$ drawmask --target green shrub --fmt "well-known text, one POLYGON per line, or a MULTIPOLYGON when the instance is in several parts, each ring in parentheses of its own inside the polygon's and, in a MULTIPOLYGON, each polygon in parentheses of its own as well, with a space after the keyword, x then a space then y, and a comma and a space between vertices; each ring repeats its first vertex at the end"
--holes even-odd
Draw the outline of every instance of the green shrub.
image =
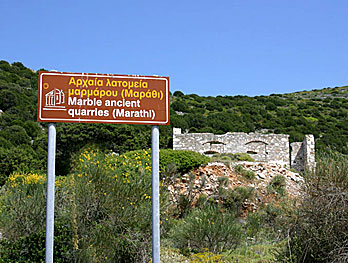
POLYGON ((160 152, 160 169, 163 173, 168 165, 168 164, 173 163, 176 165, 177 171, 181 173, 185 173, 191 170, 207 163, 210 159, 209 157, 202 155, 201 154, 196 152, 183 150, 161 149, 160 152))
POLYGON ((176 247, 177 247, 184 251, 201 252, 206 252, 206 248, 211 252, 215 253, 235 248, 240 243, 242 236, 242 230, 240 225, 236 221, 234 214, 221 212, 217 206, 211 205, 205 207, 202 209, 195 209, 183 219, 179 221, 176 227, 174 227, 171 233, 171 237, 176 247))
POLYGON ((229 156, 222 156, 221 158, 221 162, 222 161, 228 162, 232 160, 231 159, 229 156))
POLYGON ((347 247, 348 225, 347 221, 348 215, 348 176, 348 160, 347 156, 333 152, 329 152, 319 157, 317 161, 315 172, 305 174, 305 185, 304 189, 305 193, 303 201, 297 210, 297 214, 292 223, 293 227, 291 228, 289 244, 284 252, 279 254, 279 262, 347 262, 347 255, 348 251, 347 247))
MULTIPOLYGON (((41 262, 45 262, 45 231, 40 231, 31 234, 27 236, 21 237, 14 241, 3 239, 0 240, 0 252, 1 256, 0 261, 1 263, 16 262, 36 263, 41 262)), ((55 222, 54 235, 54 262, 61 263, 68 263, 72 262, 74 257, 72 247, 73 247, 72 240, 72 235, 71 228, 67 222, 63 223, 55 222)))
POLYGON ((249 180, 251 180, 255 179, 256 175, 253 171, 249 170, 244 170, 241 174, 241 175, 249 180))
MULTIPOLYGON (((173 204, 174 209, 172 209, 172 215, 176 217, 182 218, 195 206, 204 206, 208 198, 204 198, 204 194, 202 194, 200 198, 197 199, 197 195, 196 191, 203 188, 205 185, 206 177, 202 176, 199 184, 196 184, 196 177, 194 173, 189 173, 187 184, 187 188, 184 194, 181 192, 180 185, 176 185, 176 188, 171 199, 175 200, 173 204)), ((176 181, 181 180, 179 173, 174 174, 166 173, 165 179, 165 185, 175 185, 176 181)), ((174 166, 170 164, 167 168, 174 167, 174 166)), ((167 169, 167 171, 171 169, 167 169)))
POLYGON ((0 132, 0 136, 6 139, 13 145, 17 145, 26 144, 26 145, 30 144, 30 139, 31 139, 28 135, 26 131, 22 126, 18 125, 14 125, 12 126, 8 126, 1 130, 0 132))
POLYGON ((175 101, 171 104, 171 107, 176 111, 184 112, 188 112, 189 110, 189 108, 187 104, 181 100, 177 100, 175 101))
MULTIPOLYGON (((184 150, 160 149, 160 157, 159 155, 160 163, 160 172, 165 173, 168 165, 174 165, 176 172, 181 173, 185 173, 193 169, 205 164, 209 162, 210 158, 206 156, 196 152, 184 150)), ((146 150, 139 150, 127 152, 122 156, 130 157, 134 155, 139 155, 139 156, 144 154, 148 157, 146 161, 151 167, 151 149, 146 150)))
MULTIPOLYGON (((16 240, 20 237, 25 237, 43 230, 45 224, 46 202, 46 176, 41 174, 27 174, 15 173, 10 176, 7 182, 1 189, 2 192, 0 202, 1 207, 0 220, 0 228, 4 237, 10 240, 16 240)), ((66 205, 68 204, 67 195, 67 190, 63 187, 56 187, 56 208, 63 208, 56 210, 56 218, 66 217, 66 205)), ((56 184, 62 185, 62 179, 56 178, 56 184)))
POLYGON ((198 198, 196 203, 196 207, 201 208, 202 208, 206 205, 208 200, 208 196, 206 194, 202 193, 198 198))
MULTIPOLYGON (((82 262, 148 262, 151 248, 151 151, 145 150, 128 152, 123 155, 105 154, 99 150, 87 149, 80 152, 74 167, 74 173, 71 177, 73 184, 78 243, 77 258, 82 262)), ((163 190, 160 195, 162 208, 167 209, 167 194, 163 190)))
POLYGON ((239 165, 237 165, 233 167, 235 172, 239 174, 241 174, 244 170, 243 166, 239 165))
POLYGON ((254 241, 275 240, 282 239, 286 237, 290 220, 289 221, 289 216, 293 211, 295 205, 285 200, 277 204, 270 203, 265 206, 262 206, 256 211, 248 214, 246 225, 246 232, 249 237, 252 237, 254 241))
POLYGON ((237 165, 235 166, 234 167, 234 171, 238 174, 242 175, 244 177, 249 180, 251 180, 255 179, 256 175, 253 171, 244 169, 242 165, 237 165))
POLYGON ((248 235, 249 236, 253 237, 257 235, 257 233, 261 230, 264 225, 265 221, 265 217, 264 213, 256 212, 252 212, 254 213, 249 213, 247 217, 246 231, 248 235))
POLYGON ((222 202, 223 206, 229 209, 229 211, 233 212, 237 215, 241 212, 243 204, 246 199, 250 198, 254 190, 254 188, 250 187, 237 187, 233 189, 227 189, 219 192, 219 198, 222 202))
POLYGON ((229 185, 229 177, 225 176, 220 176, 216 179, 218 180, 218 184, 219 188, 226 187, 230 186, 229 185))
POLYGON ((276 223, 277 217, 286 217, 287 213, 290 212, 291 214, 291 206, 295 206, 294 204, 290 204, 290 208, 289 209, 288 204, 285 200, 285 202, 278 204, 273 204, 271 203, 265 206, 263 210, 264 210, 264 217, 265 223, 267 223, 269 225, 275 225, 276 223))
POLYGON ((278 263, 274 254, 279 248, 280 244, 274 243, 276 244, 260 244, 249 246, 245 246, 239 247, 233 251, 229 252, 225 252, 223 255, 224 262, 228 262, 235 263, 235 262, 242 263, 278 263))
POLYGON ((245 153, 235 153, 237 154, 233 154, 232 160, 237 161, 246 161, 253 162, 255 161, 249 154, 245 153))
POLYGON ((286 180, 284 176, 280 175, 275 175, 277 176, 273 177, 271 181, 267 187, 267 190, 269 194, 277 193, 278 194, 282 196, 286 193, 286 180))
POLYGON ((45 166, 45 160, 40 157, 42 157, 29 146, 27 145, 22 145, 20 146, 15 146, 8 148, 0 147, 0 186, 4 184, 7 180, 10 174, 14 172, 21 171, 27 172, 31 171, 42 170, 45 166))
MULTIPOLYGON (((1 257, 0 262, 44 262, 45 234, 46 190, 46 179, 45 175, 37 174, 26 174, 16 173, 11 175, 6 183, 1 189, 0 208, 0 227, 3 238, 0 244, 0 251, 1 257)), ((68 191, 65 185, 65 180, 57 177, 56 181, 55 222, 56 220, 55 232, 55 262, 71 262, 72 256, 72 238, 70 225, 68 223, 70 218, 67 209, 69 205, 68 191)))

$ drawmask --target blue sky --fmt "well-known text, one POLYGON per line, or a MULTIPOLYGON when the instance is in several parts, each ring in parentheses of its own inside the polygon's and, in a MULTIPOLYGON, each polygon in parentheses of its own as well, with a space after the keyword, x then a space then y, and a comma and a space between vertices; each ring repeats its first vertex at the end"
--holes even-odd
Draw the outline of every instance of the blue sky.
POLYGON ((348 85, 348 1, 304 0, 264 0, 168 1, 89 1, 38 1, 0 0, 0 59, 12 62, 19 61, 29 68, 76 72, 150 75, 170 76, 171 91, 181 90, 186 94, 193 93, 204 96, 231 95, 265 95, 348 85))

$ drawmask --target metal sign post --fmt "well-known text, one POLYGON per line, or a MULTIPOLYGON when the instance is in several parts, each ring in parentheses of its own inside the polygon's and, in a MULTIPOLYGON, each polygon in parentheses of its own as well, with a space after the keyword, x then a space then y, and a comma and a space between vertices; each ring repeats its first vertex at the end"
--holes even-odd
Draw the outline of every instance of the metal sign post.
POLYGON ((159 189, 159 126, 153 126, 152 129, 152 263, 160 263, 160 212, 159 189))
POLYGON ((47 185, 46 208, 46 227, 45 262, 48 263, 53 263, 54 234, 54 212, 55 178, 55 165, 56 143, 56 127, 55 123, 49 123, 48 128, 48 144, 47 167, 47 185))

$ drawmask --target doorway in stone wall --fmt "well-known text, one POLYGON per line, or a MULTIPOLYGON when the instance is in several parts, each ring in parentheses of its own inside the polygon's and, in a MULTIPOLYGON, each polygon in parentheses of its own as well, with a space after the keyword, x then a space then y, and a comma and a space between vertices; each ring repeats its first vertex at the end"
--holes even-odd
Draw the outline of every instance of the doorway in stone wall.
POLYGON ((209 141, 204 143, 203 144, 204 148, 204 152, 208 152, 223 153, 225 152, 225 143, 218 141, 209 141))

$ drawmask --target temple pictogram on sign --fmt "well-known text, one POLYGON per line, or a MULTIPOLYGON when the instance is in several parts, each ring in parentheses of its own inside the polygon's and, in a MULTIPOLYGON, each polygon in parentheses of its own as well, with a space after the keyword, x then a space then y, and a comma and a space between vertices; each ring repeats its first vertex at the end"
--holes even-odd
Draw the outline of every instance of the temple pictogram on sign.
POLYGON ((66 110, 64 105, 65 103, 65 95, 63 91, 59 89, 56 88, 46 94, 45 97, 45 102, 46 102, 44 107, 43 110, 55 110, 53 109, 60 110, 66 110))

